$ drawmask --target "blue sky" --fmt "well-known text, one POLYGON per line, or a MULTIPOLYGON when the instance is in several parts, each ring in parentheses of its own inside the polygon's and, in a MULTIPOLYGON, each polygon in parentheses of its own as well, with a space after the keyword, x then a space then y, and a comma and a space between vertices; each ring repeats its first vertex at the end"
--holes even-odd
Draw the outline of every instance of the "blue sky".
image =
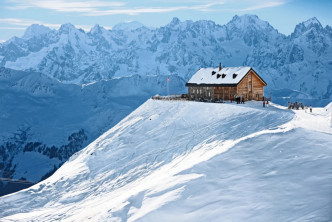
POLYGON ((332 0, 206 0, 138 0, 134 1, 124 0, 116 0, 112 1, 100 0, 0 0, 0 41, 6 40, 13 36, 22 36, 26 27, 32 24, 43 24, 48 27, 57 29, 60 25, 68 22, 73 24, 77 27, 88 30, 96 24, 109 28, 120 22, 139 21, 147 26, 156 27, 163 26, 170 22, 173 17, 177 17, 181 20, 212 20, 221 25, 225 24, 232 19, 233 15, 253 14, 257 15, 262 19, 267 21, 280 32, 289 35, 294 29, 295 25, 312 17, 317 17, 323 26, 328 25, 332 25, 332 0))

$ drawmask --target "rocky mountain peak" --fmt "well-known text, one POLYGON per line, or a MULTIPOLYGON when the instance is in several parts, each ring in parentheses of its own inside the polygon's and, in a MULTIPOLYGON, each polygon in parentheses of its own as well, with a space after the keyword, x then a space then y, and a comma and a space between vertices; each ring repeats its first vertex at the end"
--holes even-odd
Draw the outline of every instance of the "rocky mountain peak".
POLYGON ((246 44, 250 46, 257 45, 261 42, 267 42, 272 41, 272 39, 280 38, 283 36, 267 22, 260 19, 255 15, 247 15, 237 16, 236 14, 230 22, 226 24, 226 28, 230 39, 243 38, 246 44))
POLYGON ((46 34, 51 31, 51 29, 42 25, 36 24, 31 24, 26 30, 22 38, 27 39, 33 38, 34 37, 38 37, 42 35, 46 34))
POLYGON ((272 29, 274 28, 267 22, 260 19, 259 20, 259 16, 246 14, 241 16, 235 15, 233 18, 226 26, 233 29, 238 29, 244 31, 251 28, 252 29, 253 28, 257 30, 261 30, 272 29))
POLYGON ((64 23, 66 24, 61 25, 59 29, 59 32, 62 33, 68 34, 70 32, 77 29, 75 27, 73 24, 69 23, 64 23))
POLYGON ((181 21, 178 19, 180 18, 174 17, 169 24, 169 26, 172 26, 170 27, 175 26, 179 24, 180 24, 181 21))
POLYGON ((100 26, 97 24, 95 26, 91 28, 90 33, 93 34, 100 34, 104 31, 106 31, 106 29, 104 27, 100 26))
POLYGON ((309 28, 313 26, 317 26, 322 27, 321 23, 319 21, 316 17, 314 17, 307 20, 308 21, 303 22, 303 25, 308 28, 309 28))
POLYGON ((297 25, 296 26, 293 33, 291 35, 292 38, 296 38, 310 31, 311 30, 316 30, 318 31, 323 29, 322 25, 316 17, 312 17, 314 18, 311 18, 306 21, 302 22, 297 25))

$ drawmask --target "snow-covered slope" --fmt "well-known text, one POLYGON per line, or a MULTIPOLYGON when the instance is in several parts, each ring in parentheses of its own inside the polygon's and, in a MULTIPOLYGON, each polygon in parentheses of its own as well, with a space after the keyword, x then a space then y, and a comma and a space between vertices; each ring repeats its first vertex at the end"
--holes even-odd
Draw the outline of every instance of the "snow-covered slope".
POLYGON ((294 90, 299 91, 302 98, 315 99, 316 104, 327 104, 332 98, 332 83, 331 79, 332 57, 332 30, 330 26, 322 27, 317 18, 313 18, 297 25, 294 31, 289 37, 280 33, 267 22, 261 20, 255 15, 234 16, 230 22, 225 25, 219 25, 211 21, 181 21, 175 17, 168 25, 154 29, 147 28, 136 22, 118 25, 111 31, 97 25, 87 33, 69 24, 62 25, 59 30, 51 30, 42 26, 34 25, 28 28, 23 38, 15 37, 0 45, 0 66, 21 70, 31 70, 40 72, 65 82, 74 83, 88 83, 104 79, 136 74, 143 75, 163 75, 176 74, 187 80, 200 68, 217 67, 220 61, 225 66, 252 66, 268 84, 267 93, 272 93, 277 101, 288 102, 279 98, 278 92, 294 94, 294 90))
POLYGON ((274 106, 263 109, 260 103, 250 102, 243 104, 215 104, 181 101, 161 101, 149 100, 115 126, 84 149, 74 155, 50 178, 26 190, 0 198, 1 206, 0 216, 3 221, 59 220, 70 221, 258 221, 328 221, 332 220, 331 207, 332 173, 331 169, 332 153, 332 129, 330 123, 331 105, 325 109, 314 109, 313 114, 307 113, 301 110, 293 112, 282 107, 274 106))
MULTIPOLYGON (((0 68, 0 177, 0 195, 8 194, 20 188, 23 182, 23 187, 31 185, 30 181, 35 183, 48 176, 73 154, 87 145, 134 110, 154 94, 167 94, 167 76, 135 76, 106 80, 91 84, 82 86, 70 84, 63 84, 58 81, 39 73, 30 73, 0 68), (1 183, 4 179, 15 179, 14 183, 1 183), (15 180, 25 180, 30 182, 19 181, 15 180)), ((169 93, 181 93, 184 81, 176 76, 170 76, 169 93)))

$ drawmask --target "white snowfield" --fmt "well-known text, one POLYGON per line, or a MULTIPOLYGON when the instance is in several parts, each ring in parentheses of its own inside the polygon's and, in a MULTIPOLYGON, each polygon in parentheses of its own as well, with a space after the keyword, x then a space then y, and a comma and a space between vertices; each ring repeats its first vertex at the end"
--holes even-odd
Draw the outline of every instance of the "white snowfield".
POLYGON ((249 102, 245 104, 218 104, 178 101, 149 100, 87 147, 73 156, 50 178, 28 189, 0 198, 0 217, 2 221, 145 221, 332 221, 332 136, 331 119, 332 103, 325 108, 314 108, 312 114, 302 111, 291 111, 273 104, 267 108, 263 108, 261 102, 249 102))

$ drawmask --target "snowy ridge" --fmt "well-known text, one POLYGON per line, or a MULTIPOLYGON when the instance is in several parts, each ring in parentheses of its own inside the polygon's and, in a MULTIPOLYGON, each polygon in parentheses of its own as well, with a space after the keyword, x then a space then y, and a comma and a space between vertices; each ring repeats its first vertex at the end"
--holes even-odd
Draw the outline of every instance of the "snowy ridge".
POLYGON ((241 221, 262 221, 277 220, 286 221, 318 219, 324 221, 331 220, 330 213, 331 204, 328 194, 332 187, 332 177, 329 165, 332 159, 331 127, 323 129, 324 133, 313 131, 317 128, 312 124, 311 130, 303 129, 298 115, 306 115, 306 119, 313 124, 318 118, 327 118, 327 114, 313 113, 295 112, 273 106, 263 109, 260 103, 250 102, 243 105, 149 100, 87 147, 73 156, 50 178, 26 190, 0 198, 3 208, 0 214, 4 221, 15 220, 27 221, 35 219, 46 220, 84 221, 88 219, 118 221, 161 221, 218 221, 222 220, 241 221), (301 145, 297 145, 300 139, 301 145))
MULTIPOLYGON (((153 95, 158 94, 167 95, 167 76, 134 76, 102 81, 82 87, 78 85, 68 84, 63 84, 59 81, 39 73, 30 73, 12 70, 0 67, 0 92, 1 96, 0 106, 0 177, 6 179, 25 180, 35 184, 51 174, 74 153, 80 150, 122 119, 153 95)), ((186 83, 177 76, 170 76, 169 92, 175 94, 183 93, 182 86, 186 83)), ((9 184, 0 182, 0 196, 18 190, 17 184, 9 184)))

